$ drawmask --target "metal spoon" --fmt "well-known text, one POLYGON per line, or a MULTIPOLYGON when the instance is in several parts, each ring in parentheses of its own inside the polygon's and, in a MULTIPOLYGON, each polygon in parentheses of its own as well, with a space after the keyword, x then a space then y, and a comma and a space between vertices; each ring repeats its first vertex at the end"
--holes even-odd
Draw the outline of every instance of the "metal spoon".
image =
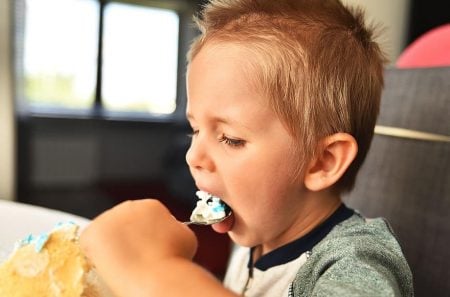
POLYGON ((230 207, 219 198, 211 194, 200 190, 196 192, 198 199, 196 208, 194 209, 190 218, 190 221, 184 222, 185 225, 195 224, 198 225, 210 225, 218 223, 224 220, 230 216, 232 212, 230 207), (205 218, 203 213, 202 213, 205 209, 210 210, 216 211, 215 207, 219 207, 220 211, 224 211, 224 216, 217 218, 205 218))
POLYGON ((197 225, 201 225, 206 226, 218 223, 223 221, 227 218, 232 214, 232 212, 228 207, 228 211, 224 217, 216 219, 205 221, 195 221, 191 220, 189 221, 183 222, 183 224, 188 225, 194 224, 197 225))

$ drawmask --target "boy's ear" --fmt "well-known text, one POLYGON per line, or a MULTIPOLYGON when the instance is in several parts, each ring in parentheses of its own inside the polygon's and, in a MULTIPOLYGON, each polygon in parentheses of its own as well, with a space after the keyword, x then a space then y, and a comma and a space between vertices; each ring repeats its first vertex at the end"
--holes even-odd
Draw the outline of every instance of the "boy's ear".
POLYGON ((312 191, 319 191, 327 188, 333 185, 341 178, 355 158, 358 150, 357 142, 351 134, 343 133, 336 133, 321 140, 319 145, 320 149, 313 160, 310 162, 306 172, 304 181, 306 188, 312 191))

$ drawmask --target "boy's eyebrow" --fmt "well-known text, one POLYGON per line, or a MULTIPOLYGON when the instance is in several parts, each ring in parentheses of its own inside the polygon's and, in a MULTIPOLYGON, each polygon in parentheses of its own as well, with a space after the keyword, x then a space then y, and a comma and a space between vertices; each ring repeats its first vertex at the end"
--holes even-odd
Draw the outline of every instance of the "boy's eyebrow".
MULTIPOLYGON (((233 123, 235 121, 230 120, 225 117, 221 117, 213 116, 209 118, 211 120, 222 123, 227 124, 233 123)), ((191 113, 187 112, 186 113, 186 118, 189 120, 194 120, 194 116, 191 113)))
MULTIPOLYGON (((227 117, 223 117, 213 116, 209 119, 212 121, 228 125, 235 125, 243 128, 247 130, 251 130, 251 129, 242 123, 234 120, 227 117)), ((194 116, 191 114, 187 112, 186 115, 187 119, 190 120, 194 120, 194 116)))

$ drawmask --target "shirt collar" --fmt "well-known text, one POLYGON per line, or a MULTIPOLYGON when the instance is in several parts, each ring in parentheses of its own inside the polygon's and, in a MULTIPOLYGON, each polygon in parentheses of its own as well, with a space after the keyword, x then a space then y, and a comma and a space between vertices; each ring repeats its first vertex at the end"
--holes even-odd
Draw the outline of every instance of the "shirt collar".
MULTIPOLYGON (((257 260, 253 267, 263 271, 275 266, 285 264, 299 257, 305 252, 310 250, 326 236, 331 231, 333 227, 352 216, 355 212, 353 210, 348 208, 342 203, 341 206, 328 218, 322 223, 308 233, 301 237, 262 256, 257 260)), ((252 268, 253 259, 252 258, 254 248, 250 248, 250 254, 248 268, 252 268)))

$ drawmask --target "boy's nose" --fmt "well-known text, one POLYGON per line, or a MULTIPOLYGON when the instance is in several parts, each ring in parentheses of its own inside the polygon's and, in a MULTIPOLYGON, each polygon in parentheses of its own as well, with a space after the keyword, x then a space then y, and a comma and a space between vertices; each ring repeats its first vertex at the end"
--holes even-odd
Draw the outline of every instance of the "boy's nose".
POLYGON ((214 163, 210 155, 206 146, 201 143, 199 139, 193 139, 189 148, 186 154, 186 161, 192 172, 193 171, 210 171, 210 172, 214 170, 214 163))

